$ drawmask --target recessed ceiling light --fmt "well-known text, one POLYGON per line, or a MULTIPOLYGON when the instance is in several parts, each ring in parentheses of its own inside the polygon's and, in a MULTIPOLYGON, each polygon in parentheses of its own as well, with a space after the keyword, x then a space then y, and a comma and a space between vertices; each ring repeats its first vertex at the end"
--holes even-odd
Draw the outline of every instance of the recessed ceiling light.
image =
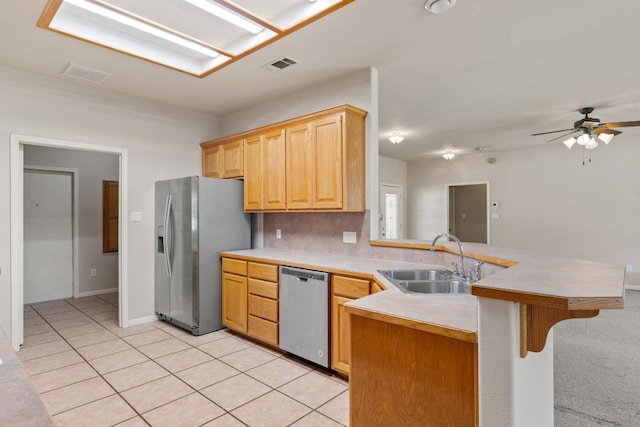
POLYGON ((456 0, 427 0, 424 6, 426 10, 432 13, 436 14, 440 14, 445 12, 455 5, 456 0))

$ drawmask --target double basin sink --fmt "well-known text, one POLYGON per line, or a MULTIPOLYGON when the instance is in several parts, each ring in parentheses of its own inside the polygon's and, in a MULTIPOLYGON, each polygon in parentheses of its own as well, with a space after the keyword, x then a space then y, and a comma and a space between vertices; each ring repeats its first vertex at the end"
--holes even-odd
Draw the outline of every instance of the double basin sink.
POLYGON ((441 269, 392 270, 377 270, 380 273, 402 291, 408 294, 469 294, 469 280, 449 270, 443 268, 441 269))

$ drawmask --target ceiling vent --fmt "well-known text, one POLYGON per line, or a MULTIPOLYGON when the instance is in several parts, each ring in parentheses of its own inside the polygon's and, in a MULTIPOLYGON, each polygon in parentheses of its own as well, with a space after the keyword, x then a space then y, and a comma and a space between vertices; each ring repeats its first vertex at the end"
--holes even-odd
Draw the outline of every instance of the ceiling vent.
POLYGON ((77 79, 88 81, 99 84, 102 83, 109 78, 112 74, 108 73, 81 65, 73 63, 69 63, 62 73, 65 76, 77 79))
POLYGON ((290 67, 300 62, 289 57, 282 57, 282 58, 272 61, 269 63, 262 66, 262 68, 272 71, 281 71, 290 67))

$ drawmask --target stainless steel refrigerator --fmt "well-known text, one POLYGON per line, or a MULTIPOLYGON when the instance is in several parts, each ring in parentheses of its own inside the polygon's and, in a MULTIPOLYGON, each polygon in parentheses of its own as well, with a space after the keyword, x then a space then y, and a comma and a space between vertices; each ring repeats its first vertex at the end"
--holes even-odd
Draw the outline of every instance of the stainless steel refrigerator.
POLYGON ((155 191, 155 310, 160 319, 181 327, 196 335, 208 333, 222 328, 221 262, 219 252, 251 248, 251 224, 250 215, 243 212, 243 185, 242 181, 207 178, 194 176, 156 182, 155 191))

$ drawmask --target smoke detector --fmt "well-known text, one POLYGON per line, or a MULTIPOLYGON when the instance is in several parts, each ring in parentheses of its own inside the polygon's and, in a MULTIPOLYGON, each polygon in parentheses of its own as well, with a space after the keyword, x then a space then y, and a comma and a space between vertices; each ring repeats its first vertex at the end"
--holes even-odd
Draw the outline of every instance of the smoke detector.
POLYGON ((290 67, 300 62, 299 61, 289 57, 284 57, 271 61, 261 67, 270 71, 281 71, 290 67))
POLYGON ((73 78, 88 81, 94 83, 100 84, 107 80, 112 74, 108 73, 95 69, 90 68, 82 65, 73 63, 69 63, 63 71, 62 75, 73 78))

